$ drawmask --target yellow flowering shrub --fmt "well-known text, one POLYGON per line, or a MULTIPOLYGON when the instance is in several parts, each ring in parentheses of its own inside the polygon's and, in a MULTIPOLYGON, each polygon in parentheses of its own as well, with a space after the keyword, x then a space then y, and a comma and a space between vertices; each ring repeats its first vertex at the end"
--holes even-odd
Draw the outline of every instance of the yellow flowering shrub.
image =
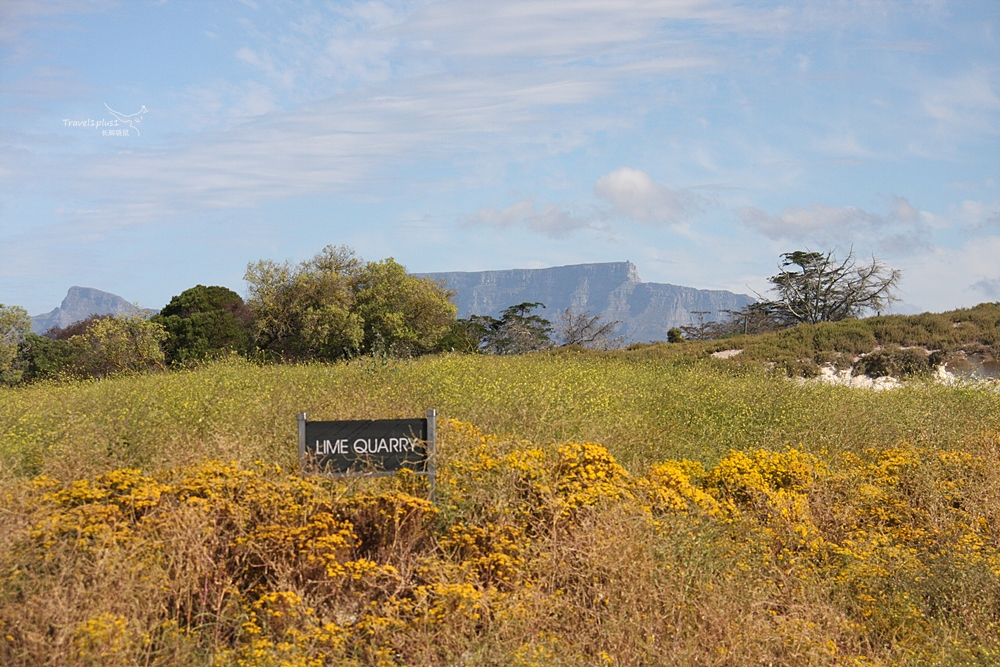
POLYGON ((222 651, 216 657, 216 664, 233 664, 239 667, 321 667, 334 660, 343 665, 350 664, 345 654, 349 632, 332 622, 324 622, 317 616, 314 608, 307 606, 302 597, 291 591, 273 591, 260 596, 253 604, 244 606, 244 620, 240 627, 240 640, 235 649, 222 651))
POLYGON ((503 525, 488 523, 479 526, 460 523, 450 527, 438 540, 438 548, 449 557, 446 562, 455 563, 460 571, 462 579, 480 582, 484 586, 508 590, 521 582, 528 540, 523 527, 509 524, 503 525))
POLYGON ((603 446, 592 443, 577 443, 571 442, 557 447, 558 458, 554 471, 556 479, 554 490, 566 511, 581 507, 591 506, 603 501, 612 501, 632 497, 630 475, 603 446))
POLYGON ((975 452, 899 444, 820 458, 800 449, 731 451, 710 468, 689 460, 662 460, 631 474, 603 445, 585 441, 542 444, 481 432, 470 424, 441 419, 437 500, 416 496, 421 482, 404 473, 397 479, 346 482, 300 478, 272 465, 212 461, 150 473, 127 467, 80 479, 37 478, 7 494, 4 515, 21 517, 7 537, 0 575, 0 664, 154 665, 207 664, 232 667, 351 665, 551 664, 556 665, 663 664, 682 654, 710 664, 748 664, 740 656, 753 654, 760 663, 793 665, 996 664, 1000 656, 1000 588, 1000 485, 993 481, 992 439, 975 452), (70 599, 56 617, 50 598, 70 599))
POLYGON ((71 641, 76 652, 75 657, 85 664, 100 666, 128 665, 135 645, 141 640, 129 627, 128 619, 123 616, 111 613, 103 613, 77 624, 71 641))
POLYGON ((704 471, 700 462, 684 461, 668 461, 656 464, 650 469, 644 481, 651 503, 651 508, 659 512, 686 511, 692 507, 698 507, 714 515, 720 512, 719 502, 696 484, 704 478, 704 471))

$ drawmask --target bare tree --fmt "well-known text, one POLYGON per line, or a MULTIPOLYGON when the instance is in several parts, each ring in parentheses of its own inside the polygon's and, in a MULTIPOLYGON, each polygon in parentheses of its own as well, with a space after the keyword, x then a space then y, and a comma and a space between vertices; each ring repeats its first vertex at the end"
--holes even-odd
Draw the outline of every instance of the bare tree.
POLYGON ((574 313, 571 308, 567 308, 559 317, 557 324, 557 337, 562 345, 578 345, 589 349, 606 350, 622 348, 624 344, 624 337, 614 335, 617 328, 621 321, 605 321, 600 314, 591 316, 589 311, 574 313))
POLYGON ((771 332, 783 329, 788 327, 788 323, 778 310, 773 302, 763 301, 751 303, 739 310, 722 310, 727 316, 725 320, 710 323, 712 338, 720 338, 731 335, 751 335, 771 332))
POLYGON ((714 325, 717 324, 713 321, 705 322, 705 316, 711 314, 711 311, 690 311, 691 314, 696 316, 698 320, 698 325, 689 325, 680 327, 683 334, 684 339, 689 341, 710 340, 716 337, 714 325))
POLYGON ((855 259, 852 250, 842 262, 837 259, 833 250, 825 253, 802 251, 784 253, 779 274, 769 279, 778 298, 770 302, 777 314, 790 323, 814 323, 858 317, 867 312, 881 312, 900 299, 895 293, 902 274, 873 256, 870 261, 860 265, 855 259))

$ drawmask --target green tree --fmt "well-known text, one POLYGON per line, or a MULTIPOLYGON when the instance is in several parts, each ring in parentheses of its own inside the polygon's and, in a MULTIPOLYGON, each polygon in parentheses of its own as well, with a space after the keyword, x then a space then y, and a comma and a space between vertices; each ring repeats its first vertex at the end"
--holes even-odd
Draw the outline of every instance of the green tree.
POLYGON ((781 272, 769 279, 778 298, 769 302, 780 316, 791 324, 836 321, 860 316, 867 312, 880 312, 899 299, 895 292, 903 274, 873 256, 870 263, 858 264, 851 251, 843 261, 838 260, 833 251, 825 252, 796 251, 782 254, 781 272))
POLYGON ((439 342, 438 347, 439 351, 464 353, 469 354, 483 352, 482 345, 488 331, 487 326, 476 315, 471 318, 456 320, 439 342))
POLYGON ((248 287, 247 303, 253 314, 253 329, 257 345, 262 349, 272 351, 286 358, 309 359, 337 359, 359 351, 364 336, 363 323, 351 310, 354 299, 354 289, 362 264, 350 248, 327 246, 316 256, 295 266, 286 261, 282 265, 267 259, 249 264, 245 276, 248 287))
POLYGON ((28 333, 20 345, 17 365, 23 373, 23 379, 27 381, 57 376, 72 366, 73 351, 67 340, 57 339, 32 333, 28 333))
POLYGON ((493 354, 518 354, 535 351, 551 347, 552 343, 551 339, 552 327, 549 321, 532 312, 537 308, 546 306, 539 302, 524 302, 502 310, 500 320, 489 316, 471 316, 470 321, 480 326, 483 333, 479 346, 482 351, 493 354))
POLYGON ((451 294, 432 280, 408 275, 403 267, 390 258, 379 262, 364 263, 346 246, 327 246, 313 258, 296 265, 263 260, 249 265, 245 276, 248 286, 247 304, 253 313, 255 339, 259 346, 286 358, 333 360, 363 353, 384 352, 395 354, 419 353, 433 349, 453 324, 456 308, 449 300, 451 294))
POLYGON ((0 383, 11 384, 19 382, 22 378, 23 373, 17 364, 20 347, 26 336, 31 332, 31 321, 25 309, 18 306, 6 306, 0 303, 0 383))
POLYGON ((73 346, 69 342, 73 337, 83 335, 96 320, 113 317, 109 315, 92 315, 84 319, 74 322, 64 327, 56 326, 50 327, 42 336, 30 332, 21 343, 17 365, 24 373, 23 380, 34 380, 60 376, 64 374, 75 374, 79 365, 77 362, 84 349, 80 346, 73 346))
POLYGON ((167 360, 173 363, 207 359, 231 351, 245 353, 249 350, 251 314, 240 295, 225 287, 197 285, 174 297, 151 321, 161 324, 167 333, 164 348, 167 360))
POLYGON ((668 330, 667 335, 667 339, 668 343, 680 343, 685 342, 685 338, 683 333, 681 329, 677 327, 673 327, 668 330))
POLYGON ((434 349, 455 321, 457 309, 450 301, 451 293, 432 280, 409 275, 403 266, 390 259, 369 263, 364 266, 355 285, 356 293, 354 311, 363 323, 364 333, 361 346, 363 354, 382 351, 396 355, 404 355, 424 353, 434 349))
POLYGON ((167 335, 163 325, 150 321, 138 314, 120 317, 107 317, 95 318, 89 325, 84 333, 71 337, 68 342, 71 349, 73 374, 85 377, 103 377, 126 372, 137 372, 164 368, 165 356, 161 345, 167 335))

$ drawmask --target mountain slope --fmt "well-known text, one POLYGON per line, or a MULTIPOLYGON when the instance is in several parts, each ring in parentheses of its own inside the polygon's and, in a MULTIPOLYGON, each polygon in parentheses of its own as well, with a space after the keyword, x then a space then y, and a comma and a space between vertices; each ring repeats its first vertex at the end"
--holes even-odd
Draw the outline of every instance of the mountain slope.
POLYGON ((459 318, 475 314, 496 316, 508 306, 527 301, 544 303, 547 307, 543 315, 553 321, 567 308, 599 314, 610 320, 620 320, 619 333, 631 341, 644 342, 666 339, 668 328, 696 323, 695 311, 707 311, 706 322, 724 316, 723 310, 737 310, 754 301, 751 297, 722 290, 704 290, 668 284, 642 282, 634 263, 622 262, 572 265, 540 269, 519 269, 495 271, 427 273, 419 275, 443 281, 448 288, 456 292, 455 302, 459 309, 459 318))

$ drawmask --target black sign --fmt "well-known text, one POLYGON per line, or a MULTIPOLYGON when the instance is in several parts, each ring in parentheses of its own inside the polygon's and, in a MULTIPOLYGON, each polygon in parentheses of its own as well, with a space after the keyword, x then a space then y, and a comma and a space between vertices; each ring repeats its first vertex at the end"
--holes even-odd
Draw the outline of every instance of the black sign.
POLYGON ((407 468, 419 473, 434 474, 430 463, 434 438, 434 412, 429 410, 427 419, 327 421, 311 422, 305 420, 305 414, 300 415, 299 441, 301 463, 304 469, 326 474, 378 474, 407 468))

